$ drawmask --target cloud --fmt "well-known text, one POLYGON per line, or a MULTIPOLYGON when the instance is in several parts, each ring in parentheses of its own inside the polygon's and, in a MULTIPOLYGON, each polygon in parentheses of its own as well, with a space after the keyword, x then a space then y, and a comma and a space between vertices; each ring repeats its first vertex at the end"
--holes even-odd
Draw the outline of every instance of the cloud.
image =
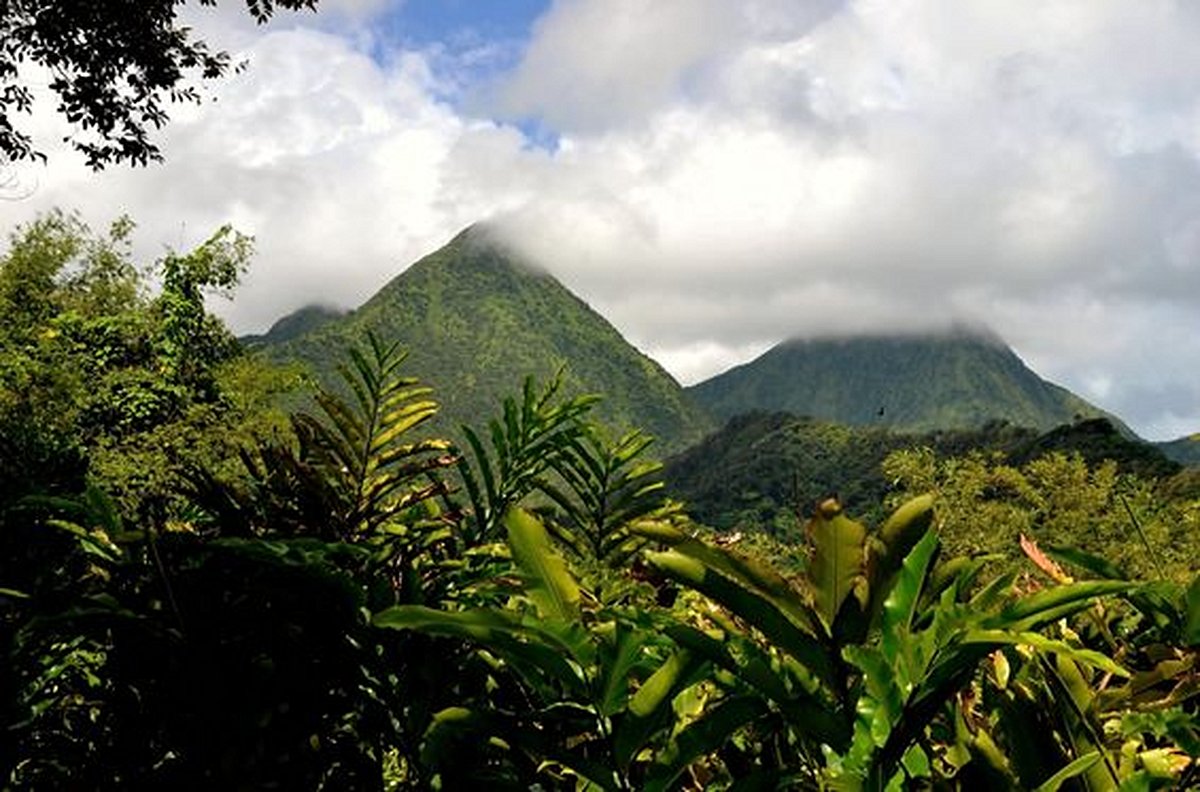
MULTIPOLYGON (((921 326, 964 318, 988 322, 1047 374, 1110 407, 1157 437, 1200 422, 1200 394, 1179 377, 1196 366, 1200 286, 1197 58, 1189 42, 1197 31, 1196 13, 1163 4, 1050 3, 1019 13, 1004 3, 860 3, 848 5, 787 36, 760 35, 748 20, 734 25, 716 15, 700 22, 742 32, 735 46, 706 50, 706 61, 676 51, 675 69, 664 69, 652 102, 629 104, 638 111, 587 115, 547 114, 572 131, 556 163, 569 188, 550 186, 508 221, 513 235, 534 256, 557 265, 636 338, 699 377, 711 373, 696 362, 728 360, 788 335, 921 326), (1158 342, 1166 335, 1180 340, 1165 350, 1158 342)), ((577 104, 587 101, 594 53, 582 51, 579 66, 561 64, 550 82, 532 80, 519 68, 513 78, 529 108, 555 103, 567 84, 578 85, 577 104)), ((540 34, 561 43, 571 34, 548 25, 540 34)))
POLYGON ((444 242, 449 233, 493 212, 489 197, 480 192, 474 200, 450 200, 442 193, 449 159, 497 146, 520 151, 520 136, 493 123, 463 118, 434 95, 435 78, 421 52, 399 53, 384 67, 343 37, 303 27, 264 30, 243 53, 252 60, 252 68, 221 85, 215 99, 200 107, 179 106, 161 140, 166 163, 146 169, 112 169, 95 175, 67 150, 52 150, 48 167, 21 166, 19 173, 38 187, 28 199, 0 206, 9 226, 56 205, 76 208, 97 227, 126 212, 140 224, 138 254, 152 260, 166 248, 188 249, 226 222, 257 238, 257 258, 233 305, 216 305, 238 331, 257 330, 284 313, 313 300, 349 306, 361 302, 408 263, 444 242))
POLYGON ((355 304, 471 221, 492 217, 510 237, 686 382, 701 379, 794 335, 933 326, 961 318, 987 323, 1040 372, 1121 415, 1145 433, 1160 438, 1200 429, 1200 386, 1192 373, 1200 356, 1200 57, 1200 13, 1183 4, 1059 0, 1016 9, 1008 2, 717 0, 559 0, 531 27, 529 42, 509 71, 511 41, 430 44, 422 49, 398 49, 371 26, 383 6, 346 0, 343 12, 281 17, 264 29, 225 11, 204 17, 217 42, 249 57, 250 69, 210 90, 216 101, 178 111, 164 136, 165 166, 92 175, 67 153, 52 152, 50 167, 22 171, 39 189, 26 201, 0 203, 5 226, 52 205, 78 206, 98 225, 125 211, 140 221, 146 254, 196 243, 224 221, 257 235, 259 256, 237 302, 221 309, 239 331, 257 330, 306 301, 355 304), (527 132, 540 127, 554 133, 548 147, 527 132))

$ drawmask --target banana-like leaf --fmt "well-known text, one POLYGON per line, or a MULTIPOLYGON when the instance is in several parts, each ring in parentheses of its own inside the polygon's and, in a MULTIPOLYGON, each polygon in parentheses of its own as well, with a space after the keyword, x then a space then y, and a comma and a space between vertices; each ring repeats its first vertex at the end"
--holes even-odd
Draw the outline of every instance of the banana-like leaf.
POLYGON ((506 515, 504 522, 508 532, 508 542, 514 558, 526 579, 526 592, 544 618, 566 621, 577 621, 579 613, 580 589, 561 558, 556 554, 544 526, 530 514, 519 508, 511 508, 506 515))
POLYGON ((934 514, 934 495, 926 494, 909 500, 894 511, 879 529, 877 537, 882 547, 883 555, 874 559, 872 573, 870 581, 873 587, 884 583, 899 567, 903 560, 917 543, 924 537, 933 524, 934 514))
MULTIPOLYGON (((461 611, 446 611, 419 605, 397 605, 376 613, 371 622, 377 627, 401 630, 413 630, 426 633, 461 637, 484 642, 491 640, 498 632, 520 635, 533 635, 551 641, 555 640, 552 635, 535 630, 510 613, 484 608, 461 611)), ((564 644, 560 649, 568 649, 564 644)))
POLYGON ((808 523, 807 531, 814 548, 808 572, 817 613, 827 631, 831 631, 844 601, 864 579, 864 545, 866 538, 866 529, 862 524, 848 518, 842 513, 840 505, 831 500, 822 505, 808 523))
POLYGON ((626 768, 642 749, 653 734, 671 723, 672 703, 677 695, 697 682, 707 665, 707 661, 690 653, 685 648, 675 652, 649 677, 629 700, 627 712, 617 723, 614 736, 614 752, 619 767, 626 768))
POLYGON ((709 567, 698 559, 675 551, 646 553, 647 560, 670 577, 700 592, 757 628, 780 649, 790 654, 813 674, 833 688, 837 688, 832 662, 823 645, 795 623, 776 601, 749 585, 745 579, 732 579, 709 567))
POLYGON ((401 605, 389 608, 374 615, 373 622, 377 627, 421 632, 426 634, 460 638, 476 642, 502 658, 528 681, 539 689, 568 690, 580 696, 587 696, 586 684, 570 660, 576 656, 576 644, 565 636, 521 620, 511 613, 489 609, 480 609, 452 612, 414 605, 401 605))
POLYGON ((695 760, 720 748, 741 728, 767 714, 768 710, 759 699, 745 696, 733 696, 722 701, 673 737, 660 759, 651 769, 643 786, 645 792, 661 792, 669 788, 683 771, 695 760))
POLYGON ((966 632, 961 641, 965 644, 984 644, 994 647, 1006 645, 1025 645, 1041 651, 1051 652, 1100 669, 1114 675, 1126 678, 1130 676, 1129 672, 1102 653, 1072 646, 1064 641, 1048 638, 1040 633, 999 630, 973 629, 966 632))
POLYGON ((925 495, 908 501, 893 513, 875 535, 866 540, 866 559, 865 582, 857 585, 866 587, 866 600, 861 607, 852 607, 853 601, 846 603, 839 611, 834 633, 841 643, 858 643, 863 641, 872 627, 879 625, 885 601, 892 589, 902 563, 919 541, 929 533, 933 520, 933 495, 925 495))
POLYGON ((909 651, 905 653, 906 643, 910 638, 910 630, 919 599, 937 549, 938 541, 936 533, 928 529, 903 561, 895 582, 884 601, 881 625, 881 649, 884 655, 897 671, 904 671, 908 682, 913 681, 925 669, 909 667, 914 659, 909 651))
POLYGON ((1097 751, 1092 751, 1079 757, 1065 766, 1036 788, 1035 792, 1058 792, 1062 784, 1085 773, 1102 760, 1102 755, 1097 751))
POLYGON ((790 582, 776 571, 754 559, 740 555, 725 548, 714 547, 692 537, 677 527, 661 521, 651 521, 630 526, 631 533, 669 546, 678 554, 697 560, 704 566, 750 590, 769 601, 795 625, 815 638, 821 631, 816 614, 790 582))
POLYGON ((1085 607, 1100 597, 1124 592, 1134 588, 1134 584, 1123 581, 1085 581, 1076 583, 1056 586, 1038 592, 1011 603, 1002 609, 1000 613, 983 620, 981 627, 1025 631, 1034 629, 1085 607))
POLYGON ((642 718, 649 717, 665 700, 692 661, 692 655, 685 650, 679 650, 671 655, 639 688, 629 701, 628 708, 631 713, 642 718))

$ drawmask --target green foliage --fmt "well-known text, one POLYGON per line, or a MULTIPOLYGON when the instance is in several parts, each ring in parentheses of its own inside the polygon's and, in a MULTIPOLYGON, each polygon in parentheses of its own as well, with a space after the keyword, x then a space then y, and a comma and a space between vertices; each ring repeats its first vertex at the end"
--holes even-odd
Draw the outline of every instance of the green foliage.
MULTIPOLYGON (((234 282, 247 244, 224 230, 193 255, 168 257, 162 294, 152 295, 122 249, 127 223, 100 240, 60 214, 18 236, 0 266, 0 298, 15 310, 1 317, 0 413, 14 457, 0 513, 0 678, 0 773, 6 788, 607 789, 1162 788, 1196 783, 1200 578, 1185 569, 1200 510, 1183 488, 1172 501, 1116 464, 1045 451, 1060 443, 1003 426, 936 437, 947 456, 920 447, 891 454, 884 468, 894 509, 888 517, 855 521, 829 493, 861 438, 882 457, 894 435, 767 416, 740 425, 771 440, 739 486, 768 488, 798 448, 813 456, 825 445, 830 486, 817 491, 812 519, 783 525, 799 547, 751 532, 707 535, 667 498, 642 432, 609 433, 590 423, 595 397, 571 395, 563 378, 539 388, 532 376, 483 431, 463 427, 464 453, 431 434, 438 403, 410 372, 411 356, 369 332, 341 358, 341 386, 321 389, 289 422, 262 406, 296 378, 226 350, 227 335, 202 312, 203 289, 234 282), (1038 449, 1028 457, 960 453, 982 435, 1007 448, 1038 449), (1020 545, 1029 561, 977 554, 1020 545)), ((1113 449, 1110 431, 1079 425, 1093 448, 1113 449)))
POLYGON ((351 399, 324 392, 317 396, 325 418, 295 417, 296 443, 272 441, 244 454, 245 471, 195 472, 190 498, 196 505, 186 522, 138 519, 139 530, 126 530, 119 510, 95 489, 83 503, 44 498, 26 518, 32 530, 57 531, 68 545, 60 551, 61 566, 31 585, 19 611, 3 614, 16 629, 5 649, 18 675, 4 704, 15 714, 15 753, 3 757, 16 789, 77 784, 99 789, 174 785, 209 787, 281 785, 293 788, 378 788, 384 755, 405 759, 405 778, 418 782, 417 754, 403 749, 414 726, 438 707, 444 684, 423 685, 442 668, 431 657, 436 648, 416 640, 383 640, 363 619, 368 610, 406 601, 437 601, 473 574, 458 541, 429 499, 446 491, 435 473, 453 463, 446 441, 410 439, 437 407, 399 369, 403 354, 371 337, 364 350, 351 350, 345 374, 351 399), (71 518, 51 516, 69 508, 71 518))
POLYGON ((154 268, 164 283, 160 294, 152 294, 146 282, 151 272, 135 265, 130 256, 131 221, 119 219, 105 236, 95 234, 77 217, 55 211, 14 232, 0 267, 0 513, 29 493, 82 492, 85 479, 111 492, 126 515, 182 509, 179 487, 181 471, 194 464, 222 465, 234 458, 237 443, 276 422, 268 407, 276 392, 290 386, 289 376, 260 364, 250 377, 230 334, 203 310, 207 287, 232 288, 249 252, 249 241, 225 228, 191 254, 170 254, 154 268))
POLYGON ((636 429, 613 441, 597 426, 588 424, 578 436, 569 439, 562 453, 553 457, 552 466, 563 482, 561 486, 548 482, 542 489, 560 510, 549 522, 549 529, 557 539, 581 557, 590 558, 613 567, 625 566, 646 542, 634 534, 635 525, 649 521, 669 521, 682 515, 680 505, 664 500, 664 484, 658 476, 662 463, 641 459, 653 439, 636 429))
POLYGON ((1017 466, 1006 462, 1002 455, 976 452, 957 458, 940 458, 929 449, 898 452, 888 457, 883 466, 884 474, 896 483, 897 499, 914 492, 936 491, 943 523, 942 532, 948 551, 954 554, 999 554, 1009 557, 1008 569, 1015 569, 1019 536, 1028 536, 1047 546, 1074 546, 1138 577, 1182 576, 1191 569, 1198 548, 1193 517, 1193 500, 1164 501, 1151 482, 1119 473, 1116 463, 1109 461, 1090 467, 1081 456, 1052 453, 1017 466))
POLYGON ((339 527, 337 533, 344 537, 373 532, 393 514, 405 512, 418 503, 446 491, 437 479, 430 477, 425 485, 414 488, 412 483, 426 478, 432 471, 452 465, 455 459, 447 454, 451 444, 443 440, 401 441, 435 415, 438 405, 428 397, 433 389, 418 386, 418 379, 397 374, 405 358, 395 343, 387 347, 372 334, 367 335, 367 351, 351 348, 349 355, 353 365, 340 370, 355 400, 352 404, 328 391, 319 392, 315 398, 325 414, 323 422, 303 413, 296 418, 296 433, 300 440, 303 456, 320 468, 329 479, 343 506, 329 516, 339 527))
POLYGON ((594 396, 579 396, 560 400, 561 376, 557 376, 540 392, 532 376, 525 380, 520 403, 512 397, 504 398, 502 417, 491 420, 488 425, 491 450, 468 425, 461 428, 472 456, 459 458, 459 470, 470 499, 474 536, 480 539, 489 539, 494 536, 500 520, 507 511, 544 485, 557 460, 584 430, 579 420, 598 399, 594 396))
POLYGON ((683 652, 671 653, 668 642, 643 615, 606 608, 590 608, 586 619, 580 619, 580 589, 537 519, 524 511, 510 510, 505 517, 512 556, 524 581, 513 603, 504 608, 443 611, 416 606, 398 606, 376 614, 377 626, 467 639, 485 649, 499 689, 517 685, 524 705, 514 712, 492 702, 454 706, 438 712, 425 735, 427 758, 437 767, 442 788, 463 788, 485 782, 499 783, 497 766, 506 767, 510 779, 524 767, 534 768, 528 782, 577 783, 600 789, 655 788, 654 778, 666 784, 680 771, 646 760, 645 754, 672 724, 672 700, 699 682, 706 663, 683 652), (478 746, 485 743, 499 749, 497 765, 479 761, 478 746))
MULTIPOLYGON (((799 514, 834 493, 846 508, 870 518, 883 517, 882 504, 896 482, 880 467, 890 454, 927 447, 938 458, 964 457, 975 451, 1001 453, 1016 467, 1056 452, 1079 455, 1092 467, 1112 459, 1120 474, 1133 474, 1149 482, 1175 476, 1176 488, 1187 492, 1187 482, 1176 472, 1179 468, 1146 444, 1125 438, 1107 420, 1082 421, 1041 433, 995 421, 975 430, 941 430, 923 434, 899 433, 883 427, 851 427, 779 413, 755 413, 738 416, 696 446, 668 460, 665 475, 671 493, 690 505, 693 515, 705 523, 721 529, 761 527, 794 539, 799 528, 799 514)), ((910 493, 924 491, 920 486, 909 486, 910 493)))
MULTIPOLYGON (((907 505, 879 530, 869 535, 862 526, 843 516, 835 503, 825 504, 810 525, 814 557, 799 587, 750 560, 700 543, 682 533, 654 532, 674 549, 650 556, 652 563, 673 579, 706 595, 753 629, 722 619, 715 635, 676 630, 671 635, 736 675, 738 694, 759 697, 767 712, 775 708, 784 716, 786 738, 776 731, 774 752, 759 757, 774 764, 761 768, 779 777, 803 776, 841 788, 880 788, 912 771, 904 761, 917 750, 927 771, 933 758, 920 749, 941 724, 951 723, 957 692, 969 685, 981 660, 1001 646, 1016 645, 1062 654, 1115 674, 1125 672, 1104 655, 1043 638, 1032 630, 1089 606, 1098 596, 1128 590, 1129 584, 1114 582, 1065 586, 1022 599, 993 590, 968 600, 971 573, 965 570, 947 586, 933 587, 937 538, 931 527, 931 497, 907 505)), ((937 765, 936 772, 953 774, 955 769, 937 765)), ((724 736, 730 740, 743 721, 724 736)))

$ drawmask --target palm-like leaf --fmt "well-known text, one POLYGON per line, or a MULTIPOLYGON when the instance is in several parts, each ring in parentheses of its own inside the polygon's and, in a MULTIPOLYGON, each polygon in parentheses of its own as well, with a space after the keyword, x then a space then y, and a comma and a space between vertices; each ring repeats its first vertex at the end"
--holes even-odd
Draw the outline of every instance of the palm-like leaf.
POLYGON ((341 365, 338 370, 351 394, 351 400, 329 391, 322 391, 315 397, 324 414, 323 420, 305 413, 295 417, 295 426, 302 445, 301 458, 311 459, 331 481, 342 502, 336 518, 344 535, 368 534, 389 517, 445 490, 437 480, 426 476, 453 463, 449 441, 428 438, 405 443, 402 439, 436 415, 437 403, 429 398, 432 389, 419 386, 417 379, 403 376, 398 372, 407 354, 396 344, 385 345, 374 334, 368 333, 366 350, 350 349, 351 366, 341 365))
POLYGON ((494 538, 505 513, 528 495, 545 484, 545 476, 568 446, 583 430, 580 420, 600 397, 587 395, 561 399, 562 371, 540 392, 531 376, 525 380, 520 404, 512 396, 504 400, 501 417, 490 421, 488 426, 491 451, 473 428, 462 426, 470 454, 459 457, 458 467, 472 507, 471 542, 494 538))
POLYGON ((659 475, 663 464, 642 459, 653 438, 635 429, 613 441, 595 425, 588 425, 576 436, 567 439, 560 454, 553 457, 552 466, 563 484, 546 482, 542 490, 558 505, 559 513, 547 526, 554 536, 580 556, 593 558, 614 567, 623 565, 646 544, 647 540, 630 531, 635 524, 649 520, 668 520, 680 510, 666 501, 663 491, 665 486, 659 475))

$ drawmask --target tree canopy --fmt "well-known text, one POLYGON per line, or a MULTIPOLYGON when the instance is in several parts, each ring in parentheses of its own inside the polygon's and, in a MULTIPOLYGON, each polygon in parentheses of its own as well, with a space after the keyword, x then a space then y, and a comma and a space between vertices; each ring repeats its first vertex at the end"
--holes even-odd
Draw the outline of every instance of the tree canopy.
MULTIPOLYGON (((48 72, 48 87, 57 97, 57 109, 76 129, 67 139, 94 170, 121 163, 142 165, 163 159, 159 148, 149 136, 167 122, 166 105, 175 101, 199 102, 196 79, 213 80, 227 73, 233 62, 230 54, 194 37, 192 29, 180 21, 178 13, 187 0, 0 0, 0 158, 12 161, 46 158, 31 134, 20 127, 15 116, 31 113, 36 98, 26 70, 36 66, 48 72)), ((315 10, 318 0, 245 0, 247 11, 260 24, 269 20, 277 10, 315 10)), ((199 0, 201 6, 217 6, 216 0, 199 0)))

